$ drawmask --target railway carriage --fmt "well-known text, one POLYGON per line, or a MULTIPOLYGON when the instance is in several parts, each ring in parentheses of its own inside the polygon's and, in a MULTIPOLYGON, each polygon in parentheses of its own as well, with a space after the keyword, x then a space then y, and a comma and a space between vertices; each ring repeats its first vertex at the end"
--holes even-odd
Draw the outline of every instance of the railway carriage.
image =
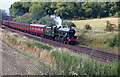
POLYGON ((25 32, 28 32, 29 28, 29 24, 27 23, 16 23, 16 28, 17 28, 25 32))
POLYGON ((23 23, 17 22, 7 21, 3 20, 2 24, 12 28, 16 29, 27 32, 29 29, 29 24, 27 23, 23 23))
POLYGON ((2 25, 8 26, 9 25, 9 21, 3 20, 2 23, 2 25))
POLYGON ((30 24, 29 28, 29 32, 33 34, 39 35, 43 36, 44 34, 44 30, 46 25, 36 24, 30 24))

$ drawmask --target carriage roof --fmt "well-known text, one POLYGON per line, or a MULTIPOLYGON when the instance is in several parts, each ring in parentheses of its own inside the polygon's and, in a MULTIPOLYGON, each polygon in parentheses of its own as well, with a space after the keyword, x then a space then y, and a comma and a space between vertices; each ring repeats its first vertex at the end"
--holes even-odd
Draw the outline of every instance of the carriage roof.
POLYGON ((42 27, 44 27, 48 25, 36 24, 30 24, 30 26, 42 27))

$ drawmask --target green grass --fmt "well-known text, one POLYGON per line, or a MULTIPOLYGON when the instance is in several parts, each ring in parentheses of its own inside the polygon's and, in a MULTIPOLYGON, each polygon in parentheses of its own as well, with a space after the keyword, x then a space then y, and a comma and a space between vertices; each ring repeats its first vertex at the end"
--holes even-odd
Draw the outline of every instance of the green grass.
POLYGON ((40 49, 45 49, 49 51, 53 48, 49 46, 38 42, 32 41, 34 42, 30 41, 32 42, 26 42, 26 45, 29 47, 35 47, 35 46, 40 49))
POLYGON ((38 61, 38 64, 43 67, 47 68, 49 67, 45 64, 42 63, 44 62, 38 61))
POLYGON ((100 19, 96 19, 82 20, 74 20, 70 22, 72 22, 76 25, 78 29, 83 29, 85 24, 90 24, 90 26, 91 26, 93 30, 104 30, 106 25, 106 21, 108 20, 109 21, 117 26, 118 26, 118 18, 104 18, 100 19))
POLYGON ((27 57, 29 59, 34 59, 34 56, 28 55, 27 53, 19 51, 20 54, 27 57))

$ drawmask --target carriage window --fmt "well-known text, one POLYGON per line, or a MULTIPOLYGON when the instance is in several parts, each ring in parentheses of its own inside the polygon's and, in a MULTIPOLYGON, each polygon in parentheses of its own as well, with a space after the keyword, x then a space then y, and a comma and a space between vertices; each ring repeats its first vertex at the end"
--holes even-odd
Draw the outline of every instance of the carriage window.
POLYGON ((43 29, 40 30, 43 31, 43 29))

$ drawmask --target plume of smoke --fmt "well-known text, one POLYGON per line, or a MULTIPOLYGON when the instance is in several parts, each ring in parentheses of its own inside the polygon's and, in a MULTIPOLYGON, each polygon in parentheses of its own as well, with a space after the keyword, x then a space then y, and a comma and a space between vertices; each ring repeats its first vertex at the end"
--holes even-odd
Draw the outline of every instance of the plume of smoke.
POLYGON ((55 14, 50 16, 53 20, 54 19, 55 22, 57 27, 63 26, 61 25, 62 23, 62 21, 60 17, 61 16, 56 16, 55 14))

